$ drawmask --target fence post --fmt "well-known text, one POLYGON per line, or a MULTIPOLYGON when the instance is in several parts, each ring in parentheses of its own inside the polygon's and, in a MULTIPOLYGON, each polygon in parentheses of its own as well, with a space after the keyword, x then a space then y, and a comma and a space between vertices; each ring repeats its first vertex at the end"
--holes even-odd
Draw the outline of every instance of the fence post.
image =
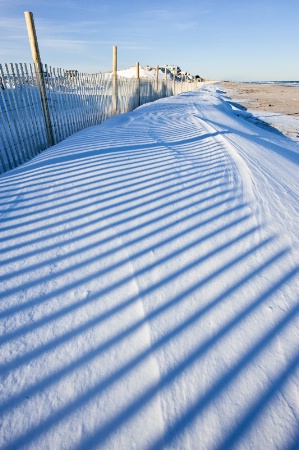
POLYGON ((112 113, 113 115, 117 114, 118 91, 117 80, 117 46, 113 46, 113 84, 112 103, 112 113))
POLYGON ((137 87, 137 105, 139 108, 140 104, 140 72, 139 68, 140 70, 139 62, 137 62, 136 65, 136 71, 137 87))
POLYGON ((176 70, 177 69, 173 68, 173 96, 175 96, 175 82, 176 74, 176 70))
POLYGON ((37 37, 34 22, 33 16, 32 12, 25 11, 25 19, 27 28, 31 51, 36 73, 39 93, 42 107, 42 111, 45 124, 47 140, 49 146, 53 146, 55 143, 48 102, 42 64, 39 51, 37 37))
POLYGON ((167 90, 168 92, 167 85, 167 66, 165 66, 164 77, 164 95, 162 96, 166 97, 167 95, 167 90))
POLYGON ((156 68, 156 86, 157 98, 159 95, 158 96, 159 92, 158 94, 159 88, 159 65, 157 65, 156 68))

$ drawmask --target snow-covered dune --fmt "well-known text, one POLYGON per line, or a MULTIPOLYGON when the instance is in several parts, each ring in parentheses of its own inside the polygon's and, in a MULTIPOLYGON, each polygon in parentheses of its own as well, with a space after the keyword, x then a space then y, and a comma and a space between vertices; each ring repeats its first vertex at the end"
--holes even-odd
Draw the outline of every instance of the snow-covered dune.
MULTIPOLYGON (((139 71, 139 76, 142 78, 148 78, 154 80, 156 79, 156 69, 152 68, 140 66, 139 71)), ((118 75, 125 78, 135 78, 136 76, 136 67, 129 67, 131 68, 120 70, 117 71, 118 75)), ((159 67, 158 78, 160 80, 164 80, 165 75, 164 72, 164 67, 163 70, 159 67)), ((172 81, 172 75, 169 70, 167 74, 167 79, 172 81)))
POLYGON ((1 215, 1 301, 0 306, 1 334, 0 447, 4 449, 229 449, 276 449, 297 448, 299 435, 299 400, 298 205, 298 143, 282 135, 261 129, 234 114, 233 108, 216 85, 209 85, 198 91, 160 100, 73 135, 22 166, 0 177, 1 215))

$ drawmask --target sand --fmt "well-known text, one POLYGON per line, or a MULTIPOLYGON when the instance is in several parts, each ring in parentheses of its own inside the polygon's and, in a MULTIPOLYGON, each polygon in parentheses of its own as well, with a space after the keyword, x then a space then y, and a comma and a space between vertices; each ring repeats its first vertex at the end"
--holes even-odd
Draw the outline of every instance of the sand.
POLYGON ((298 138, 299 134, 299 88, 285 86, 266 84, 243 83, 227 82, 220 82, 219 87, 235 102, 243 106, 248 110, 252 112, 256 112, 257 116, 261 118, 280 131, 291 137, 298 138), (263 111, 265 114, 261 115, 263 111))
POLYGON ((222 82, 220 85, 223 90, 227 91, 228 96, 239 99, 238 103, 244 106, 248 109, 258 109, 280 113, 288 115, 299 115, 299 88, 295 87, 289 87, 276 85, 262 84, 235 83, 229 82, 222 82))

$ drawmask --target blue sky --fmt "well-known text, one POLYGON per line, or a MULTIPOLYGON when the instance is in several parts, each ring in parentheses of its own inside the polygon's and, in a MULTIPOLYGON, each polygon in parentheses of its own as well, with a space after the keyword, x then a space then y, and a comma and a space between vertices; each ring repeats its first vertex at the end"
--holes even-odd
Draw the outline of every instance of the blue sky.
POLYGON ((143 65, 177 65, 193 74, 198 74, 206 78, 237 80, 299 80, 299 74, 299 0, 135 0, 0 0, 1 13, 0 22, 0 63, 21 62, 32 62, 24 16, 24 11, 33 11, 42 61, 54 67, 78 70, 91 73, 110 70, 112 65, 112 45, 118 45, 118 64, 121 69, 132 66, 138 61, 143 65))

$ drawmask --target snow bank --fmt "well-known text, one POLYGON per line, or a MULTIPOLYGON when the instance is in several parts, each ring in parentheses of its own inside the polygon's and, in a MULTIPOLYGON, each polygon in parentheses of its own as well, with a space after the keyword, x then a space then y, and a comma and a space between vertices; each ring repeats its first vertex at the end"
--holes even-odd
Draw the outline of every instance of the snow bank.
MULTIPOLYGON (((140 65, 139 68, 139 74, 140 78, 146 78, 154 80, 156 80, 156 68, 148 67, 150 66, 145 66, 145 67, 140 65)), ((134 66, 127 69, 119 70, 117 72, 119 76, 126 78, 135 78, 136 76, 136 67, 134 66)), ((168 69, 162 68, 160 66, 158 73, 158 79, 162 81, 165 79, 165 72, 163 71, 167 70, 167 80, 173 80, 173 76, 172 72, 168 69)))
POLYGON ((73 135, 22 166, 0 176, 1 214, 1 336, 0 446, 4 449, 88 449, 95 448, 112 449, 201 448, 276 449, 295 448, 298 441, 299 404, 298 391, 298 212, 298 143, 261 129, 234 115, 232 108, 215 84, 195 92, 161 100, 73 135))

